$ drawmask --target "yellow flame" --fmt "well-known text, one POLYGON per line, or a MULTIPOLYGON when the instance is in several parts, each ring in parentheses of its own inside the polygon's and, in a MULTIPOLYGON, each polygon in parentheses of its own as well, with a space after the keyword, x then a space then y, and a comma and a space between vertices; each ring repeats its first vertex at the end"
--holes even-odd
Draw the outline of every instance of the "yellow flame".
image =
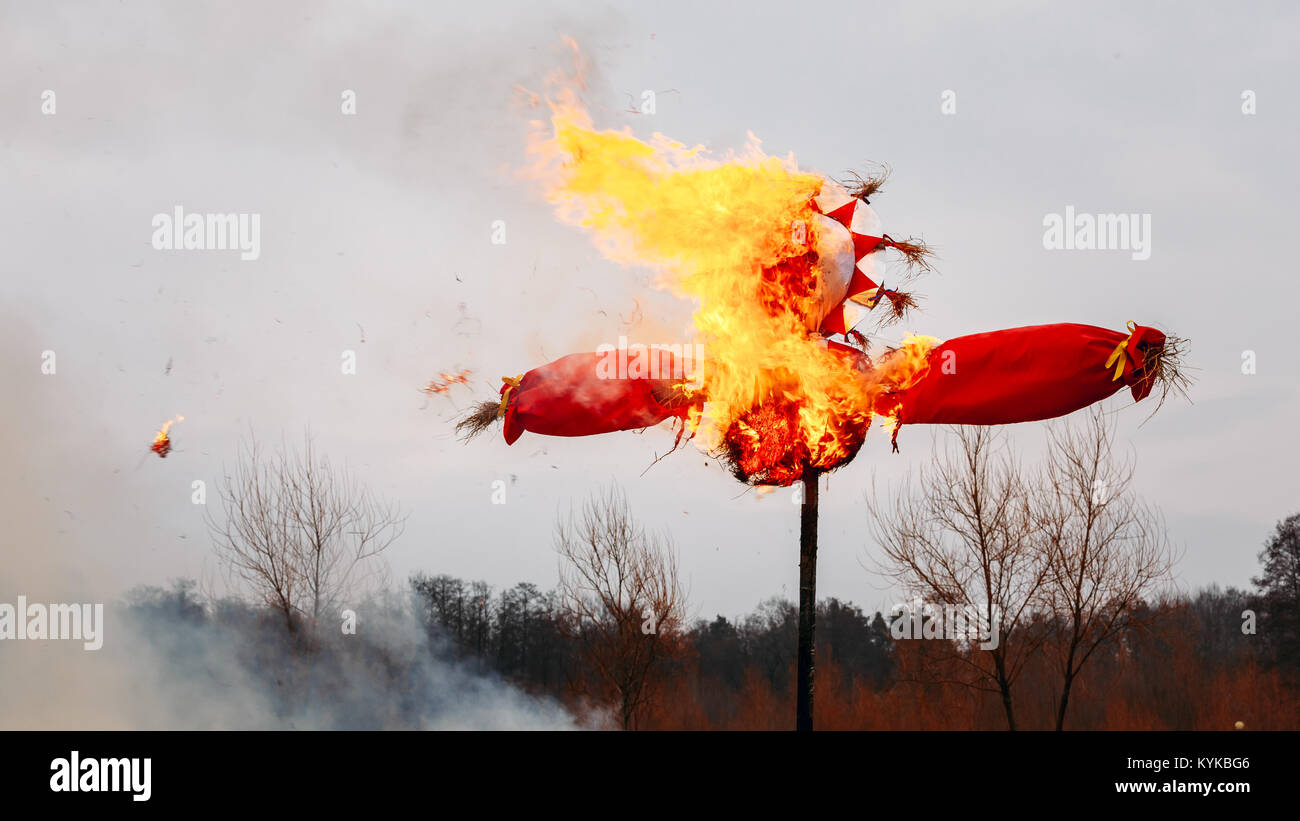
POLYGON ((901 422, 898 402, 893 397, 921 381, 929 372, 929 354, 941 341, 933 337, 909 334, 897 349, 892 350, 882 357, 874 375, 881 390, 874 403, 875 412, 880 416, 882 427, 891 434, 898 429, 901 422))
POLYGON ((933 339, 912 336, 884 373, 866 373, 807 330, 819 304, 819 274, 810 261, 818 224, 811 202, 826 180, 821 174, 799 169, 793 155, 782 158, 766 155, 752 133, 744 150, 715 160, 703 146, 688 147, 658 133, 645 142, 627 130, 597 130, 572 88, 561 88, 548 99, 550 123, 537 122, 529 149, 535 161, 525 175, 539 181, 561 220, 587 228, 603 255, 621 264, 650 267, 658 273, 657 286, 698 302, 693 317, 697 338, 709 353, 695 374, 708 403, 687 415, 686 424, 706 450, 718 447, 728 430, 757 444, 764 434, 744 422, 742 416, 774 398, 797 402, 799 434, 815 466, 827 465, 845 452, 842 430, 870 425, 875 397, 921 365, 933 339))
POLYGON ((173 419, 165 422, 157 433, 154 441, 156 445, 167 440, 170 427, 174 424, 184 420, 184 416, 178 415, 173 419))

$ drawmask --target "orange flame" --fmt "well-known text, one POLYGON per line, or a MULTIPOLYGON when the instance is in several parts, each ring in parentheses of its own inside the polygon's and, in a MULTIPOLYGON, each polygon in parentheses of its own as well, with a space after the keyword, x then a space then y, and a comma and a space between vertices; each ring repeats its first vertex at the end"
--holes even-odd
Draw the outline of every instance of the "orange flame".
POLYGON ((175 419, 164 422, 155 437, 150 449, 164 459, 170 451, 171 447, 171 441, 169 435, 169 430, 172 425, 184 420, 183 416, 177 415, 175 419))
POLYGON ((882 389, 875 399, 874 410, 882 418, 882 425, 891 435, 897 431, 900 424, 900 400, 896 397, 925 378, 929 370, 929 353, 939 344, 939 340, 932 337, 909 335, 898 348, 889 350, 882 358, 875 374, 882 389))
POLYGON ((787 485, 798 479, 804 465, 827 471, 854 456, 870 423, 876 398, 906 381, 909 372, 921 367, 933 340, 911 336, 886 368, 874 370, 865 354, 830 347, 813 331, 821 321, 822 289, 815 252, 818 224, 811 202, 827 178, 799 168, 792 155, 782 158, 766 155, 752 133, 744 150, 715 160, 703 146, 688 147, 659 134, 643 142, 626 129, 598 131, 570 86, 549 98, 550 125, 537 122, 529 150, 536 160, 525 175, 540 181, 561 220, 589 229, 596 245, 611 261, 655 269, 658 286, 697 303, 693 326, 708 355, 694 377, 707 402, 687 413, 686 424, 698 443, 710 452, 727 454, 739 478, 750 483, 787 485))

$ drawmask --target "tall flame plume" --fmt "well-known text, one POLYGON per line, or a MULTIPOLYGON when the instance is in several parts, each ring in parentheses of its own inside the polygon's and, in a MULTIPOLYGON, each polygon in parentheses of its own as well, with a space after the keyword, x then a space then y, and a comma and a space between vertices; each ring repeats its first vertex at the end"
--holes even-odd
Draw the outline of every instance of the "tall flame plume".
POLYGON ((530 151, 534 161, 526 175, 539 181, 561 220, 588 229, 600 251, 613 262, 655 270, 657 286, 695 301, 694 328, 708 355, 696 373, 697 393, 706 400, 686 415, 686 426, 705 450, 725 455, 740 479, 757 484, 788 485, 799 478, 804 465, 827 471, 852 458, 870 425, 876 398, 910 380, 935 340, 913 336, 878 368, 860 350, 829 345, 814 332, 820 320, 822 284, 816 264, 818 222, 811 201, 827 180, 820 174, 800 169, 793 156, 768 156, 752 133, 744 149, 715 160, 703 146, 690 147, 659 134, 644 142, 627 130, 597 130, 571 85, 559 89, 548 98, 549 120, 535 122, 530 151))

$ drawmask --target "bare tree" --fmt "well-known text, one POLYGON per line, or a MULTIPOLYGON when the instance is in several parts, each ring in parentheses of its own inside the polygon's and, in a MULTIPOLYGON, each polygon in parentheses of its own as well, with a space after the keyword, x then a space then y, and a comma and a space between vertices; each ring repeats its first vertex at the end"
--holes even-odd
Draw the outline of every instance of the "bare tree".
POLYGON ((1114 455, 1114 430, 1100 409, 1094 409, 1084 424, 1059 423, 1049 427, 1049 454, 1044 475, 1033 500, 1036 535, 1049 567, 1040 598, 1041 605, 1055 629, 1052 645, 1062 683, 1056 713, 1056 730, 1063 730, 1073 684, 1084 666, 1097 650, 1115 639, 1125 630, 1141 627, 1144 601, 1170 580, 1176 556, 1167 538, 1160 512, 1142 502, 1132 491, 1133 461, 1114 455))
POLYGON ((906 592, 930 605, 978 615, 977 624, 996 636, 996 646, 986 650, 962 642, 946 644, 954 650, 947 658, 961 671, 955 683, 1000 695, 1009 730, 1017 727, 1012 697, 1013 688, 1028 659, 1039 649, 1040 635, 1030 630, 1034 605, 1045 577, 1046 565, 1032 538, 1029 486, 1009 449, 994 455, 1003 436, 987 427, 960 427, 931 468, 922 470, 916 483, 909 478, 890 504, 869 500, 872 530, 885 555, 882 571, 896 580, 906 592))
POLYGON ((582 642, 584 654, 608 696, 613 696, 623 729, 633 729, 654 697, 668 664, 682 652, 685 596, 679 584, 676 557, 667 535, 648 534, 632 518, 625 495, 614 485, 588 499, 579 515, 572 513, 557 523, 555 545, 561 559, 558 599, 570 632, 582 642))
POLYGON ((387 567, 379 556, 404 530, 404 520, 397 508, 378 501, 343 468, 335 468, 326 457, 317 453, 309 434, 299 452, 284 445, 267 454, 251 435, 241 443, 236 467, 220 483, 221 515, 207 517, 217 557, 236 585, 282 614, 289 632, 295 632, 304 621, 314 624, 325 614, 333 614, 345 598, 363 595, 384 583, 387 567))

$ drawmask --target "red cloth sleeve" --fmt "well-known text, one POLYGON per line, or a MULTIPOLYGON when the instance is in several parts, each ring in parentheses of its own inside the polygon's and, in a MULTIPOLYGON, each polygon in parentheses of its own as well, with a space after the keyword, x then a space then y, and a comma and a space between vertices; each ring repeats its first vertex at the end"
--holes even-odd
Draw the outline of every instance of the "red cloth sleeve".
POLYGON ((877 412, 896 412, 901 423, 994 425, 1045 419, 1064 415, 1109 397, 1122 387, 1129 386, 1135 401, 1148 395, 1153 384, 1146 367, 1149 357, 1164 344, 1165 334, 1152 328, 1137 325, 1131 334, 1088 325, 1065 323, 1000 330, 951 339, 932 350, 928 358, 929 370, 921 380, 903 392, 882 398, 876 405, 877 412), (1105 364, 1120 343, 1125 343, 1119 379, 1115 379, 1115 366, 1105 364))
MULTIPOLYGON (((635 430, 655 425, 676 414, 655 400, 652 390, 679 380, 647 378, 601 378, 608 370, 597 370, 604 353, 576 353, 524 373, 518 387, 512 389, 505 414, 504 435, 507 444, 513 444, 525 431, 552 436, 584 436, 623 430, 635 430)), ((662 362, 666 368, 675 360, 665 352, 662 362)), ((509 386, 502 385, 503 395, 509 386)))

